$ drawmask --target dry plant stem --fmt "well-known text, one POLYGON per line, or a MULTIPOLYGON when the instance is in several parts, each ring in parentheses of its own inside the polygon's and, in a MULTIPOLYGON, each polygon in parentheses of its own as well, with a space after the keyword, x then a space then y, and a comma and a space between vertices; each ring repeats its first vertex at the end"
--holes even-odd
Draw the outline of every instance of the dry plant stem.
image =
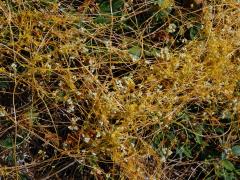
MULTIPOLYGON (((17 164, 17 141, 18 127, 17 116, 15 103, 15 97, 17 82, 17 76, 15 68, 14 70, 14 87, 12 97, 14 120, 14 127, 15 125, 14 134, 14 144, 13 148, 14 162, 15 167, 16 179, 18 180, 18 176, 19 170, 17 164)), ((15 52, 15 48, 14 40, 13 36, 12 25, 11 26, 12 16, 11 11, 9 5, 8 6, 8 24, 11 36, 11 41, 12 39, 13 45, 12 50, 15 52)), ((16 63, 16 53, 15 53, 14 54, 14 63, 16 63)))
POLYGON ((62 0, 59 4, 55 1, 38 0, 40 1, 8 1, 0 2, 0 21, 0 26, 0 178, 19 179, 25 178, 46 179, 83 179, 87 177, 92 179, 220 179, 228 175, 232 179, 239 179, 239 161, 239 92, 240 88, 239 53, 239 14, 238 5, 235 0, 221 1, 190 1, 194 4, 191 6, 180 0, 149 1, 143 0, 115 0, 83 1, 85 2, 62 0))

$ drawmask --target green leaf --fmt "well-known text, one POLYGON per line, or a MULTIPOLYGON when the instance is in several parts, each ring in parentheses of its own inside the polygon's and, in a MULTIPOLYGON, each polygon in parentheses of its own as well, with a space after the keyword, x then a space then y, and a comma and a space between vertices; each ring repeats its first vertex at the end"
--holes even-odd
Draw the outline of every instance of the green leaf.
POLYGON ((202 144, 203 140, 201 136, 197 135, 195 136, 195 140, 198 144, 202 144))
POLYGON ((141 56, 142 50, 140 47, 136 46, 133 47, 128 50, 128 51, 131 58, 133 62, 139 61, 141 56))
POLYGON ((101 12, 104 13, 105 12, 106 13, 110 13, 111 11, 110 7, 110 3, 106 1, 102 3, 101 3, 99 7, 101 12))
POLYGON ((20 180, 28 180, 30 178, 25 174, 19 174, 20 180))
POLYGON ((199 126, 198 125, 197 130, 195 134, 195 140, 198 144, 202 144, 203 143, 202 132, 203 127, 202 126, 199 126))
POLYGON ((176 153, 179 154, 180 158, 184 157, 182 156, 184 155, 188 157, 188 158, 192 158, 192 155, 190 147, 188 145, 185 145, 181 146, 179 149, 178 147, 176 153))
POLYGON ((155 13, 154 17, 155 21, 160 23, 161 22, 165 21, 169 15, 169 12, 167 10, 164 10, 160 11, 156 13, 155 13))
POLYGON ((152 49, 148 51, 144 51, 144 54, 151 57, 159 57, 160 55, 160 50, 159 50, 155 48, 152 49))
POLYGON ((236 170, 235 173, 240 176, 240 170, 236 170))
POLYGON ((0 88, 5 88, 3 89, 9 88, 9 81, 7 81, 7 79, 3 77, 0 77, 0 88))
POLYGON ((240 156, 240 145, 235 145, 237 146, 233 146, 232 149, 232 153, 236 156, 240 156))
POLYGON ((188 158, 192 158, 191 153, 191 151, 189 147, 188 146, 184 146, 182 147, 182 151, 188 158))
POLYGON ((124 1, 122 0, 114 0, 113 3, 112 7, 113 5, 113 10, 114 12, 119 11, 120 11, 124 4, 124 1))
POLYGON ((196 27, 192 27, 191 29, 190 27, 190 36, 191 40, 194 40, 198 34, 198 30, 199 31, 196 27))
POLYGON ((154 2, 154 5, 158 5, 161 6, 164 2, 164 0, 154 0, 153 4, 154 2))
POLYGON ((138 46, 134 46, 127 51, 134 56, 139 57, 140 58, 142 50, 142 48, 138 46))
POLYGON ((163 135, 161 132, 159 134, 155 136, 153 140, 152 145, 154 149, 158 149, 158 147, 161 141, 162 141, 163 135))
POLYGON ((96 22, 94 23, 101 24, 107 24, 111 23, 111 21, 108 17, 101 15, 100 15, 96 17, 94 21, 96 22))
POLYGON ((6 137, 6 138, 0 141, 0 145, 6 148, 12 148, 13 146, 13 141, 11 137, 6 137))
POLYGON ((226 160, 222 160, 221 163, 222 166, 226 169, 230 171, 232 171, 236 168, 234 166, 230 161, 226 160))
MULTIPOLYGON (((114 0, 112 3, 112 12, 114 13, 118 11, 120 11, 124 4, 123 0, 114 0)), ((111 13, 111 6, 109 1, 104 1, 106 2, 101 3, 99 7, 102 14, 103 13, 111 13)))

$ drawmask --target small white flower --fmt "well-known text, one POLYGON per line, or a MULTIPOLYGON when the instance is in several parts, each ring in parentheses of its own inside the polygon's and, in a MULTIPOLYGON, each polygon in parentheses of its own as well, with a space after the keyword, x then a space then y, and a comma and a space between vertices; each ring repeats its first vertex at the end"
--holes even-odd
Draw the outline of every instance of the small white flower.
POLYGON ((161 57, 161 56, 160 52, 156 52, 155 54, 157 58, 161 57))
POLYGON ((111 47, 112 43, 112 41, 108 40, 102 42, 104 43, 106 47, 111 47))
POLYGON ((85 47, 83 47, 82 50, 83 53, 88 53, 89 51, 89 49, 85 47))
POLYGON ((14 71, 17 71, 17 64, 13 63, 12 62, 11 66, 14 71))
POLYGON ((179 56, 182 60, 183 59, 186 57, 186 54, 184 53, 180 53, 179 56))
POLYGON ((71 98, 70 97, 67 101, 68 104, 71 105, 73 104, 73 102, 71 98))
POLYGON ((75 106, 74 105, 70 105, 67 110, 68 113, 71 113, 75 111, 75 106))
POLYGON ((125 1, 124 6, 125 8, 129 8, 131 6, 126 2, 125 1))
POLYGON ((77 76, 73 75, 72 78, 74 81, 77 81, 77 76))
POLYGON ((77 131, 79 129, 78 126, 74 125, 76 126, 73 126, 73 130, 77 131))
POLYGON ((160 57, 163 59, 169 60, 170 59, 170 55, 168 47, 165 47, 161 49, 160 53, 160 57))
POLYGON ((69 145, 67 143, 63 143, 63 148, 65 148, 69 145))
POLYGON ((170 25, 169 23, 168 30, 169 33, 174 33, 176 30, 177 26, 173 23, 171 23, 170 25))
POLYGON ((146 65, 147 64, 150 64, 154 61, 149 60, 145 60, 146 65))
POLYGON ((138 56, 130 54, 130 56, 133 62, 136 62, 140 60, 140 58, 138 56))
POLYGON ((181 41, 183 42, 181 43, 187 43, 188 40, 185 38, 184 37, 181 41))
POLYGON ((99 132, 97 132, 96 136, 97 138, 101 137, 101 133, 99 132))
POLYGON ((6 114, 5 107, 1 108, 0 106, 0 117, 2 117, 6 116, 6 114))
POLYGON ((88 143, 90 140, 90 138, 89 137, 85 137, 84 140, 84 142, 88 143))
POLYGON ((64 86, 63 85, 63 81, 60 81, 58 85, 60 87, 64 86))
POLYGON ((38 24, 39 26, 43 26, 43 22, 39 21, 38 24))
POLYGON ((70 125, 69 127, 68 125, 68 129, 70 129, 72 131, 77 131, 79 129, 78 126, 74 125, 70 125))
POLYGON ((162 156, 161 159, 162 162, 166 162, 166 157, 164 156, 162 156))
POLYGON ((126 18, 127 17, 123 16, 119 19, 122 21, 126 20, 126 18))
POLYGON ((161 91, 163 88, 163 86, 161 85, 157 85, 157 89, 161 91))
POLYGON ((164 154, 168 153, 167 152, 167 148, 162 148, 163 155, 164 154))
POLYGON ((51 65, 48 63, 45 64, 46 68, 51 69, 51 65))
POLYGON ((82 27, 78 30, 82 33, 83 33, 87 30, 83 27, 82 27))
POLYGON ((227 155, 230 154, 231 150, 231 148, 225 148, 224 150, 227 155))
POLYGON ((38 152, 38 154, 45 154, 45 152, 44 151, 40 149, 38 152))
POLYGON ((188 22, 187 27, 189 29, 193 27, 193 24, 189 23, 188 22))
POLYGON ((68 126, 68 129, 72 131, 74 130, 74 127, 72 126, 68 126))
POLYGON ((82 96, 81 92, 77 91, 76 90, 76 95, 80 96, 81 94, 82 96))

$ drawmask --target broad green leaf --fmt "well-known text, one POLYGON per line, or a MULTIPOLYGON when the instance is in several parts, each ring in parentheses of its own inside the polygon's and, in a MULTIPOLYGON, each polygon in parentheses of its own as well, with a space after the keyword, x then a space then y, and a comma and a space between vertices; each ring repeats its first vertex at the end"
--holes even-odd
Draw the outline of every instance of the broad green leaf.
MULTIPOLYGON (((116 0, 112 1, 112 11, 113 13, 121 10, 122 7, 124 3, 123 0, 116 0)), ((109 1, 104 1, 106 2, 101 3, 99 8, 100 8, 101 13, 111 13, 111 6, 109 1)))
POLYGON ((240 156, 240 145, 235 145, 237 146, 233 146, 232 149, 232 153, 236 156, 240 156))
POLYGON ((236 168, 234 166, 230 161, 226 160, 222 160, 221 163, 222 166, 226 169, 230 171, 232 171, 236 168))
POLYGON ((202 129, 203 127, 202 126, 198 126, 197 129, 196 133, 195 134, 195 140, 198 144, 202 144, 203 142, 202 133, 202 129))
POLYGON ((94 21, 98 24, 107 24, 111 23, 111 21, 108 17, 101 15, 100 15, 96 17, 94 21))
POLYGON ((131 59, 132 57, 132 61, 135 62, 140 60, 142 51, 142 48, 141 48, 137 46, 134 46, 127 51, 129 52, 131 59))
POLYGON ((0 145, 6 148, 12 148, 13 146, 13 139, 10 137, 6 137, 6 138, 0 141, 0 145))
POLYGON ((127 51, 132 55, 140 58, 142 50, 142 48, 138 46, 134 46, 127 51))
POLYGON ((102 12, 109 13, 111 12, 110 6, 110 3, 106 1, 102 3, 101 3, 99 7, 101 12, 104 13, 102 12))
POLYGON ((189 158, 192 158, 192 156, 190 148, 188 145, 184 145, 179 148, 177 148, 176 152, 178 152, 176 153, 180 155, 180 158, 184 157, 183 156, 183 154, 189 158))
POLYGON ((25 174, 19 174, 20 180, 28 180, 30 178, 25 174))
POLYGON ((197 135, 196 134, 195 140, 198 144, 202 144, 203 141, 201 136, 197 135))
POLYGON ((148 56, 149 56, 153 57, 151 56, 156 57, 160 57, 160 50, 154 48, 148 51, 144 51, 144 54, 148 56))
POLYGON ((113 3, 112 7, 113 5, 113 10, 114 12, 119 11, 120 11, 124 4, 124 1, 122 0, 114 0, 113 3))
POLYGON ((195 39, 198 33, 198 30, 194 27, 193 26, 190 30, 190 36, 191 40, 195 39))
POLYGON ((199 34, 199 32, 201 28, 202 25, 201 24, 198 24, 194 25, 194 26, 190 28, 190 33, 189 31, 190 35, 189 33, 191 40, 196 39, 196 38, 199 34))
POLYGON ((9 83, 6 78, 2 77, 0 77, 0 88, 5 88, 3 89, 9 88, 9 83))
POLYGON ((164 0, 154 0, 154 4, 157 5, 161 6, 164 2, 164 0))
POLYGON ((188 158, 192 158, 191 153, 191 151, 188 146, 184 146, 182 147, 182 151, 188 158))

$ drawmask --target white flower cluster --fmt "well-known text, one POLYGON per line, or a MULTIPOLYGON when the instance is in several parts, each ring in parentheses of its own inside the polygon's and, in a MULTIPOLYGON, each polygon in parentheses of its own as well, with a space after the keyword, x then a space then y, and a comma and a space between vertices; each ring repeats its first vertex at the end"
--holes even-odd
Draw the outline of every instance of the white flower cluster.
POLYGON ((127 155, 128 154, 126 150, 126 147, 124 145, 120 145, 120 147, 119 147, 121 151, 123 154, 123 155, 127 155))
POLYGON ((159 86, 158 84, 155 88, 155 90, 157 93, 161 93, 163 89, 163 86, 159 84, 159 86))
POLYGON ((79 118, 73 118, 75 117, 71 118, 71 125, 68 126, 68 130, 69 129, 73 131, 77 131, 79 129, 77 125, 77 120, 78 122, 79 118))
POLYGON ((112 41, 110 40, 104 40, 103 42, 107 48, 111 48, 112 46, 112 41))
POLYGON ((16 63, 12 63, 11 66, 12 68, 16 73, 17 69, 17 64, 16 63))
POLYGON ((174 33, 175 32, 177 27, 176 24, 172 23, 171 24, 170 23, 168 27, 167 30, 169 33, 174 33))
POLYGON ((84 142, 87 143, 89 143, 91 139, 90 137, 86 137, 84 136, 86 135, 82 134, 84 142))
POLYGON ((161 161, 164 162, 166 162, 167 157, 171 155, 172 153, 172 151, 171 150, 166 148, 162 148, 163 156, 161 157, 161 161))
POLYGON ((67 112, 70 113, 74 112, 75 111, 75 107, 71 98, 70 97, 67 101, 68 106, 69 105, 67 109, 67 112))
POLYGON ((5 109, 5 107, 1 107, 0 105, 0 117, 3 117, 7 115, 5 109))
POLYGON ((123 86, 123 83, 121 79, 117 79, 119 80, 116 80, 116 85, 119 90, 124 93, 127 91, 127 87, 123 86))
POLYGON ((130 54, 130 56, 133 62, 136 62, 140 60, 140 57, 132 54, 130 54))
POLYGON ((167 47, 165 47, 161 49, 160 52, 159 57, 162 59, 166 59, 167 61, 170 60, 170 55, 171 57, 169 50, 169 48, 167 47))

